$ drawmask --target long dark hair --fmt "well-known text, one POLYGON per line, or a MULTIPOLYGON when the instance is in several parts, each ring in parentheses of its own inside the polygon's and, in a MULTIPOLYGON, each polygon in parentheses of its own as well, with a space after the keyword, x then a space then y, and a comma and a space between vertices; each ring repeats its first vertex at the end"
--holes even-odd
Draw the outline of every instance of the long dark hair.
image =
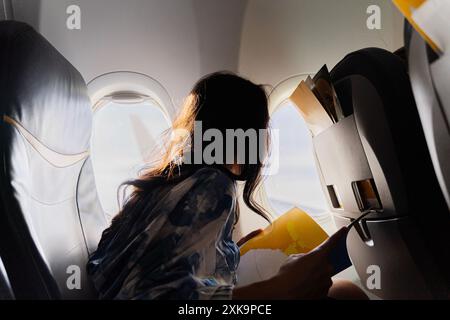
MULTIPOLYGON (((261 181, 261 174, 263 163, 262 157, 258 156, 256 163, 249 161, 250 151, 249 141, 246 143, 245 162, 239 165, 240 174, 232 174, 224 165, 227 159, 222 159, 221 164, 206 164, 201 156, 201 163, 187 164, 183 161, 188 154, 193 160, 196 151, 194 133, 195 123, 202 122, 201 134, 211 129, 220 131, 225 140, 223 144, 224 149, 227 145, 226 138, 226 130, 253 130, 266 132, 265 136, 257 135, 258 155, 267 154, 269 142, 268 129, 269 119, 267 95, 263 87, 255 84, 232 73, 219 72, 204 77, 196 84, 187 98, 180 113, 174 122, 171 131, 171 137, 160 160, 149 169, 143 171, 138 179, 126 182, 125 185, 132 187, 132 191, 116 220, 126 216, 128 212, 135 212, 137 207, 141 206, 144 199, 158 186, 169 184, 174 184, 186 178, 200 168, 207 166, 214 166, 224 170, 234 179, 245 181, 243 200, 248 207, 266 220, 270 221, 268 214, 256 201, 254 197, 255 190, 261 181)), ((203 143, 201 153, 208 145, 203 143)), ((222 155, 226 154, 225 149, 222 155)))

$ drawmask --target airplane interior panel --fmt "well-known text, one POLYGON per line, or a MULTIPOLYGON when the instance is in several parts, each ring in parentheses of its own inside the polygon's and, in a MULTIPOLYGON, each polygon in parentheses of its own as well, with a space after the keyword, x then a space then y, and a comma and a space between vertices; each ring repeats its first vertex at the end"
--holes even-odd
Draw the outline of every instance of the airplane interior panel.
MULTIPOLYGON (((0 300, 250 300, 450 300, 450 105, 450 3, 446 0, 92 0, 5 0, 0 3, 0 163, 0 300)), ((178 316, 210 309, 191 309, 178 309, 178 316)))

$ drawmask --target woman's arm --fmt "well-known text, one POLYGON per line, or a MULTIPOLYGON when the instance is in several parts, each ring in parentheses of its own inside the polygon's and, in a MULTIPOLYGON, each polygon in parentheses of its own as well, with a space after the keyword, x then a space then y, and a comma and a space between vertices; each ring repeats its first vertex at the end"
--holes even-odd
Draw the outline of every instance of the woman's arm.
POLYGON ((348 229, 344 228, 340 230, 315 250, 307 254, 301 255, 292 255, 282 267, 277 275, 267 280, 239 288, 234 288, 232 298, 236 300, 272 300, 281 299, 283 300, 320 299, 326 298, 328 292, 332 284, 333 268, 329 261, 329 256, 330 252, 341 238, 347 235, 348 229))
POLYGON ((163 199, 159 201, 159 205, 152 209, 156 211, 144 232, 138 235, 138 247, 133 247, 130 251, 134 263, 129 275, 124 281, 118 296, 121 299, 201 300, 208 299, 231 299, 233 287, 232 280, 232 274, 227 274, 228 263, 234 263, 234 259, 227 261, 227 257, 237 256, 237 249, 233 246, 223 245, 218 252, 217 246, 227 239, 221 235, 229 233, 232 229, 235 213, 235 188, 232 180, 221 171, 209 169, 201 169, 172 189, 163 199))

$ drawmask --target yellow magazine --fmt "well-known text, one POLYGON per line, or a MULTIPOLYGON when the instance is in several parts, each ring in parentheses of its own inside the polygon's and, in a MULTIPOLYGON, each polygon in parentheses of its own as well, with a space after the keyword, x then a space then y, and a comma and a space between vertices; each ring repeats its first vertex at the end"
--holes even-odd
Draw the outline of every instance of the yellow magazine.
MULTIPOLYGON (((260 234, 243 245, 240 250, 241 254, 241 260, 237 272, 237 286, 244 286, 256 282, 268 279, 277 274, 280 268, 285 262, 288 257, 293 254, 302 254, 307 253, 315 249, 329 238, 326 232, 305 212, 297 208, 294 208, 276 220, 260 234)), ((349 267, 351 263, 346 246, 346 237, 343 237, 335 248, 330 253, 328 258, 336 274, 349 267)))
POLYGON ((243 245, 240 250, 242 255, 245 255, 248 251, 256 249, 266 249, 279 250, 288 256, 292 254, 306 253, 312 250, 328 239, 327 233, 306 213, 300 209, 294 208, 277 219, 260 234, 243 245))

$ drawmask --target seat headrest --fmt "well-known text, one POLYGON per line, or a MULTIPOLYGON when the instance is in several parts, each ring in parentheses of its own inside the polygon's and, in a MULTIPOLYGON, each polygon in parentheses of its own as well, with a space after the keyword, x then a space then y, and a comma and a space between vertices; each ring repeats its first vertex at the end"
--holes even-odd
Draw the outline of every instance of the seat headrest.
MULTIPOLYGON (((333 83, 338 83, 352 76, 358 75, 367 79, 376 90, 381 101, 385 120, 395 144, 396 154, 405 178, 412 181, 407 185, 414 186, 414 179, 418 176, 417 169, 412 159, 421 163, 422 169, 421 173, 426 174, 424 178, 434 176, 432 172, 426 172, 425 167, 430 163, 423 132, 413 94, 406 64, 400 57, 385 50, 377 48, 367 48, 349 54, 331 71, 333 83)), ((364 106, 360 106, 359 114, 363 112, 364 106)))
MULTIPOLYGON (((388 112, 402 113, 396 106, 400 104, 405 104, 414 108, 415 104, 411 89, 406 62, 396 55, 383 49, 375 48, 367 48, 353 52, 349 54, 332 69, 331 74, 333 83, 339 87, 339 83, 354 75, 360 75, 370 80, 377 90, 388 112)), ((345 106, 350 110, 346 110, 347 114, 352 114, 351 106, 345 106)))
POLYGON ((12 21, 2 21, 0 25, 1 61, 0 72, 2 87, 0 95, 0 103, 3 115, 17 122, 29 132, 31 136, 37 139, 48 148, 59 153, 73 155, 83 153, 88 149, 91 131, 92 121, 85 121, 92 118, 89 114, 91 110, 85 82, 79 72, 69 64, 65 58, 56 50, 38 33, 26 24, 12 21))
POLYGON ((84 267, 89 254, 88 247, 93 247, 96 239, 104 228, 104 215, 97 202, 95 182, 92 174, 89 150, 92 122, 92 111, 86 85, 80 73, 41 35, 26 24, 7 21, 0 23, 0 61, 5 62, 0 64, 0 109, 1 113, 0 160, 0 246, 4 263, 9 275, 15 296, 19 298, 84 298, 91 294, 84 267), (68 268, 77 267, 81 273, 81 290, 73 290, 66 284, 68 268))

